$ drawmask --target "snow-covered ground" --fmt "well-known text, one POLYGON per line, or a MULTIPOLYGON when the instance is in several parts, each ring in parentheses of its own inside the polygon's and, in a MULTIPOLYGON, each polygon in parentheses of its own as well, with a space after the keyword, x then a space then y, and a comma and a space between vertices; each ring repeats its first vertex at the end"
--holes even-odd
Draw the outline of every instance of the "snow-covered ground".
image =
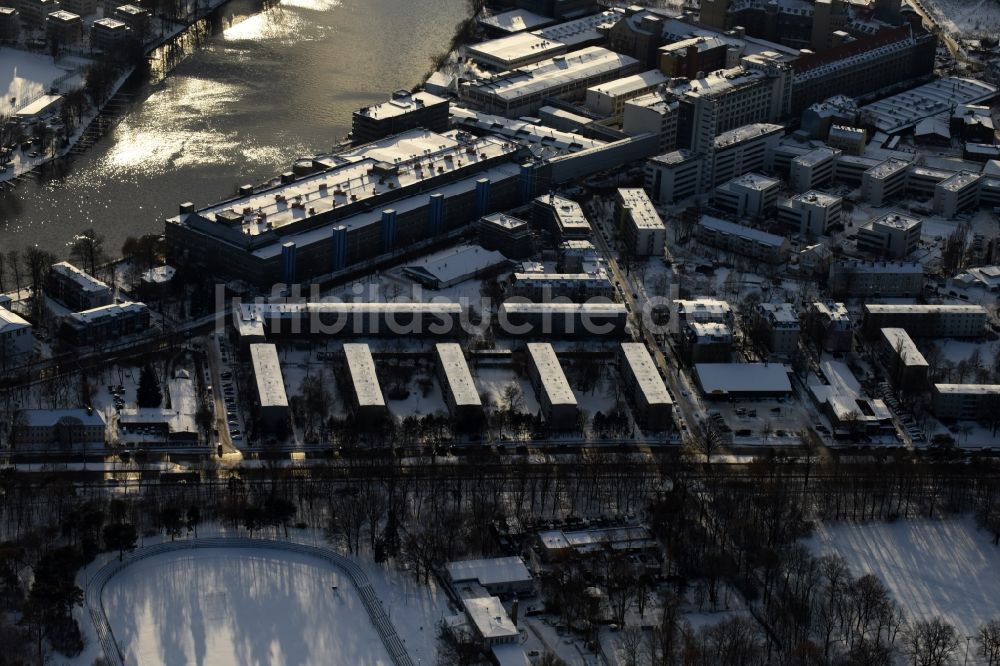
POLYGON ((814 553, 837 553, 844 558, 855 575, 871 573, 879 577, 909 617, 915 619, 943 618, 955 626, 961 636, 974 635, 985 622, 1000 615, 1000 548, 992 545, 989 534, 978 530, 970 517, 937 521, 921 520, 866 524, 820 525, 815 536, 807 544, 814 553))
POLYGON ((298 554, 267 550, 207 549, 156 556, 130 566, 111 579, 105 589, 104 601, 115 635, 127 661, 147 665, 210 664, 214 666, 264 664, 313 664, 322 665, 387 664, 392 663, 349 580, 333 567, 318 559, 298 554))
POLYGON ((995 37, 1000 30, 1000 5, 993 0, 921 0, 922 5, 942 28, 956 38, 960 37, 973 38, 983 36, 995 37))
MULTIPOLYGON (((57 65, 51 56, 19 50, 8 47, 0 47, 0 99, 9 104, 11 99, 15 99, 14 112, 46 93, 54 85, 57 80, 71 72, 75 67, 68 70, 57 65)), ((12 110, 8 108, 4 111, 12 110)))
MULTIPOLYGON (((210 666, 236 664, 314 664, 327 666, 392 663, 348 579, 324 560, 265 548, 259 550, 215 548, 202 550, 187 550, 149 558, 126 568, 108 581, 103 598, 113 630, 130 663, 149 664, 204 664, 210 666)), ((424 586, 406 572, 376 564, 366 555, 352 556, 366 574, 415 663, 434 664, 436 657, 438 624, 450 612, 445 594, 433 583, 424 586)), ((74 610, 88 645, 78 658, 56 660, 68 666, 90 666, 101 651, 90 619, 81 607, 74 610)), ((329 548, 319 530, 292 530, 290 541, 329 548)), ((94 572, 117 555, 106 552, 78 574, 77 584, 84 587, 94 572)), ((210 523, 199 528, 199 536, 246 536, 245 532, 210 523)), ((265 530, 261 536, 282 540, 280 530, 265 530)), ((142 539, 145 545, 161 542, 161 535, 142 539)))

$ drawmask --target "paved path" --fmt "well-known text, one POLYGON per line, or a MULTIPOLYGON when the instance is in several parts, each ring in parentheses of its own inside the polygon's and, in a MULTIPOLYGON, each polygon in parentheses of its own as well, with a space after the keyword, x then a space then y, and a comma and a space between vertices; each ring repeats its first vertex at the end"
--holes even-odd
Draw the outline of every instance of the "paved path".
POLYGON ((84 601, 94 623, 95 629, 107 660, 114 666, 122 666, 127 663, 114 637, 103 603, 103 590, 110 578, 127 566, 153 556, 182 550, 200 548, 235 548, 280 550, 315 557, 335 566, 350 579, 361 599, 377 632, 396 666, 413 666, 413 662, 374 590, 366 574, 356 562, 349 558, 324 548, 278 540, 227 537, 223 538, 188 539, 174 542, 167 542, 139 549, 121 562, 114 560, 100 569, 87 584, 84 601))

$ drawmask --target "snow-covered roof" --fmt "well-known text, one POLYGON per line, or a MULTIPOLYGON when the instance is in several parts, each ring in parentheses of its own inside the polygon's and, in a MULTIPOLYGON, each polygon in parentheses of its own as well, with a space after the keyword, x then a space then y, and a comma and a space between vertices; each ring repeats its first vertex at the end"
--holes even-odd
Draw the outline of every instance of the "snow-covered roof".
POLYGON ((0 334, 10 330, 14 330, 31 326, 31 324, 15 313, 3 307, 0 307, 0 334))
POLYGON ((482 59, 499 63, 514 63, 527 57, 533 57, 536 61, 548 58, 557 53, 566 49, 565 45, 561 42, 543 37, 535 33, 523 32, 512 35, 486 41, 466 47, 466 54, 474 59, 482 59))
POLYGON ((144 303, 138 302, 122 302, 98 307, 80 312, 71 313, 66 316, 67 320, 72 323, 83 325, 91 324, 104 319, 119 317, 129 314, 137 314, 147 311, 148 307, 144 303))
POLYGON ((909 367, 927 367, 928 363, 904 328, 887 327, 881 329, 881 334, 885 341, 904 364, 909 367))
POLYGON ((481 399, 471 374, 461 345, 457 343, 438 343, 435 347, 438 357, 438 361, 445 375, 456 404, 460 406, 481 406, 481 399))
POLYGON ((628 94, 647 89, 665 82, 670 78, 658 70, 650 70, 641 73, 613 80, 593 86, 587 89, 588 94, 592 92, 613 97, 628 94))
POLYGON ((462 602, 467 615, 476 628, 478 634, 485 640, 491 640, 518 637, 518 631, 500 602, 498 597, 490 597, 463 598, 462 602))
POLYGON ((987 311, 982 305, 972 304, 888 304, 864 303, 866 314, 878 315, 885 314, 976 314, 986 315, 987 311))
POLYGON ((513 556, 485 559, 479 559, 449 562, 446 566, 447 573, 453 583, 468 581, 475 581, 486 588, 492 585, 523 582, 532 580, 532 576, 521 557, 513 556))
POLYGON ((546 39, 558 41, 570 47, 588 42, 596 41, 602 38, 602 30, 610 29, 624 14, 624 10, 620 8, 611 8, 601 12, 544 28, 534 31, 534 34, 546 39))
POLYGON ((665 225, 645 191, 641 188, 619 188, 617 192, 623 206, 628 208, 628 215, 637 229, 664 229, 665 225))
POLYGON ((516 9, 479 18, 479 24, 505 32, 513 33, 540 27, 552 22, 552 18, 523 9, 516 9))
POLYGON ((96 410, 76 409, 26 409, 19 412, 20 418, 25 426, 32 427, 52 427, 60 423, 77 426, 92 427, 103 427, 105 423, 103 415, 96 410))
POLYGON ((437 281, 443 286, 449 286, 465 279, 469 279, 482 272, 508 263, 508 259, 501 252, 488 250, 476 245, 460 245, 425 257, 405 268, 406 274, 414 274, 437 281))
POLYGON ((421 90, 413 93, 403 90, 393 94, 393 98, 387 101, 362 108, 356 112, 357 115, 380 120, 404 115, 426 107, 446 103, 446 99, 421 90))
POLYGON ((609 73, 636 65, 638 61, 634 58, 614 52, 602 47, 594 46, 519 68, 496 77, 477 80, 468 84, 469 88, 476 89, 483 96, 492 95, 509 103, 514 103, 523 98, 574 82, 609 73))
POLYGON ((722 133, 716 136, 713 143, 716 150, 722 149, 759 137, 769 137, 776 134, 780 134, 784 132, 784 127, 780 125, 765 123, 753 123, 736 128, 722 133))
POLYGON ((90 293, 107 292, 110 288, 108 285, 73 265, 67 262, 60 262, 50 266, 50 272, 58 275, 72 282, 79 289, 84 292, 90 293))
POLYGON ((945 112, 949 112, 959 105, 974 103, 988 99, 996 95, 997 91, 996 87, 976 79, 957 77, 945 77, 892 96, 862 107, 861 111, 869 114, 873 117, 875 126, 880 130, 892 134, 915 125, 918 121, 945 112))
POLYGON ((1000 385, 980 384, 934 384, 934 388, 935 392, 945 394, 970 395, 1000 395, 1000 385))
POLYGON ((251 360, 253 365, 255 380, 261 407, 288 407, 288 401, 275 344, 250 344, 250 350, 251 360))
POLYGON ((700 384, 705 394, 713 395, 768 393, 791 393, 792 388, 788 376, 790 369, 785 364, 739 363, 695 363, 695 370, 700 384))
POLYGON ((770 247, 781 247, 788 242, 784 237, 747 226, 730 222, 704 214, 698 223, 704 227, 726 235, 742 238, 770 247))
POLYGON ((368 406, 383 407, 385 403, 377 376, 374 361, 368 344, 344 343, 343 348, 356 396, 357 402, 363 407, 368 406))
POLYGON ((648 405, 672 405, 673 401, 646 346, 642 343, 626 343, 621 344, 622 351, 628 367, 639 389, 642 393, 648 405))
POLYGON ((548 343, 528 343, 527 349, 549 401, 551 405, 577 405, 577 400, 566 378, 552 345, 548 343))

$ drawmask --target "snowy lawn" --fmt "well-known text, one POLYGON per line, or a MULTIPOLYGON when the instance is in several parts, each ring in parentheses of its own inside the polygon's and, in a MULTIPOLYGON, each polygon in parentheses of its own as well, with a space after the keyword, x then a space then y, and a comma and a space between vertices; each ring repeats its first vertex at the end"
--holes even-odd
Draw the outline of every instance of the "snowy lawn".
POLYGON ((918 520, 890 523, 819 525, 816 535, 807 542, 811 550, 818 554, 837 553, 844 558, 855 575, 871 573, 879 577, 910 618, 925 619, 939 616, 953 624, 962 636, 972 635, 989 619, 1000 615, 1000 547, 993 546, 989 534, 977 530, 972 518, 965 517, 939 521, 918 520))
POLYGON ((211 664, 215 666, 266 664, 311 664, 331 666, 392 663, 349 579, 326 562, 304 555, 262 549, 258 551, 214 548, 173 553, 148 558, 123 570, 108 582, 103 598, 113 630, 128 663, 151 665, 211 664))
POLYGON ((12 97, 17 99, 16 110, 43 94, 51 87, 57 79, 67 74, 67 71, 54 64, 53 59, 49 56, 6 47, 0 47, 0 99, 4 100, 5 107, 12 97))

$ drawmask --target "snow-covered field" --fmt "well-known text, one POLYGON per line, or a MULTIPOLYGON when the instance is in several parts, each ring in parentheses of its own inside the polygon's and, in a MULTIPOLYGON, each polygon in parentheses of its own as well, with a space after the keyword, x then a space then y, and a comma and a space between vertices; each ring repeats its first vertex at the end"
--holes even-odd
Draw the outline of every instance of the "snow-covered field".
POLYGON ((103 598, 114 633, 128 662, 149 665, 210 664, 214 666, 264 664, 314 664, 321 665, 388 664, 392 663, 349 580, 333 567, 309 556, 269 550, 205 549, 156 556, 130 566, 109 581, 103 598))
POLYGON ((821 525, 807 545, 816 553, 837 553, 844 558, 855 575, 871 573, 879 577, 909 617, 916 619, 943 618, 955 626, 961 636, 974 635, 985 622, 1000 615, 1000 548, 992 545, 989 534, 979 531, 970 517, 936 521, 922 520, 856 525, 821 525))
POLYGON ((14 106, 16 110, 43 94, 50 88, 57 79, 69 73, 54 63, 52 57, 0 46, 0 99, 8 105, 12 98, 17 100, 14 106))

